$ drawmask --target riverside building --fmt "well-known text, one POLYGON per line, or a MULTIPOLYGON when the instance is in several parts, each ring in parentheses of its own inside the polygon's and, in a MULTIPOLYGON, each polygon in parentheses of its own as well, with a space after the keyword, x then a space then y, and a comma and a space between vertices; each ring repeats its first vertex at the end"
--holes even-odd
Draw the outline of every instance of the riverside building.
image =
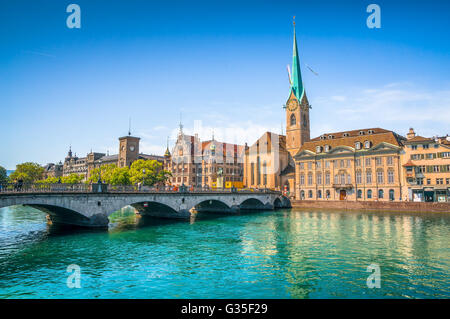
POLYGON ((181 123, 180 128, 174 147, 170 153, 168 146, 164 156, 164 169, 170 171, 172 175, 168 182, 172 186, 188 186, 210 188, 229 188, 234 187, 241 188, 243 179, 243 162, 244 146, 216 141, 213 136, 211 140, 207 141, 201 141, 197 134, 193 136, 184 134, 181 123))
POLYGON ((450 202, 450 136, 429 138, 416 135, 412 127, 407 134, 407 139, 404 143, 404 153, 402 157, 402 162, 404 181, 404 192, 405 200, 420 202, 450 202))

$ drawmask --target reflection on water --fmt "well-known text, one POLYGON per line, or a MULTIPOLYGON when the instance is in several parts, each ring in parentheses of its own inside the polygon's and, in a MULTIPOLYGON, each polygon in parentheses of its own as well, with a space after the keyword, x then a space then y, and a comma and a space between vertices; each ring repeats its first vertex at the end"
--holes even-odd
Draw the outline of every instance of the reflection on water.
POLYGON ((450 298, 450 253, 448 240, 450 233, 450 214, 391 213, 281 210, 276 212, 264 211, 233 216, 200 214, 190 221, 162 220, 137 215, 130 206, 110 216, 111 225, 108 231, 95 231, 47 226, 44 213, 28 207, 0 208, 0 298, 252 298, 450 298), (82 267, 81 289, 68 289, 66 267, 74 263, 82 267), (367 266, 374 263, 381 266, 381 289, 367 289, 367 266))

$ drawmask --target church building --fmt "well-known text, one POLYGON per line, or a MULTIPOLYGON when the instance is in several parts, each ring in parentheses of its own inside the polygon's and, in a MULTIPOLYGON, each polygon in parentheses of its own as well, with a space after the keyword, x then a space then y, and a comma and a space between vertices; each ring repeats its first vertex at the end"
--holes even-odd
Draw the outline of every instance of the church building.
POLYGON ((244 174, 244 185, 253 188, 269 188, 283 191, 286 195, 293 197, 295 194, 295 170, 294 157, 304 143, 310 140, 310 123, 309 114, 310 106, 305 91, 301 75, 300 63, 294 23, 293 55, 292 68, 292 73, 289 77, 290 87, 289 96, 285 106, 286 124, 286 135, 281 135, 271 132, 266 132, 253 144, 245 149, 244 174))

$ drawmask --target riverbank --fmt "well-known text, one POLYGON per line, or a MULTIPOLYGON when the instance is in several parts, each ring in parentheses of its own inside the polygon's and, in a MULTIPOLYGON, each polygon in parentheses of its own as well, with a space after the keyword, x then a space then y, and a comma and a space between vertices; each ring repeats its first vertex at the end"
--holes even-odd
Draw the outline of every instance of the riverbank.
POLYGON ((352 210, 389 210, 403 212, 439 212, 450 213, 450 203, 426 202, 384 202, 370 201, 372 202, 364 201, 336 201, 332 200, 328 201, 300 200, 291 201, 292 208, 314 208, 329 209, 352 210))

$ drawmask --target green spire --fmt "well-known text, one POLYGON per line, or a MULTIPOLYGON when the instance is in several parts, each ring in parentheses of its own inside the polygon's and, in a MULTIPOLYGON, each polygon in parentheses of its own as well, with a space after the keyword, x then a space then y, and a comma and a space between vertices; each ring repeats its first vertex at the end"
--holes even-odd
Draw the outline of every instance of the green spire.
POLYGON ((293 52, 292 72, 291 85, 291 89, 294 93, 298 100, 301 101, 302 98, 304 94, 304 89, 302 80, 301 76, 300 63, 298 53, 296 37, 295 26, 295 16, 294 19, 294 31, 293 52))

